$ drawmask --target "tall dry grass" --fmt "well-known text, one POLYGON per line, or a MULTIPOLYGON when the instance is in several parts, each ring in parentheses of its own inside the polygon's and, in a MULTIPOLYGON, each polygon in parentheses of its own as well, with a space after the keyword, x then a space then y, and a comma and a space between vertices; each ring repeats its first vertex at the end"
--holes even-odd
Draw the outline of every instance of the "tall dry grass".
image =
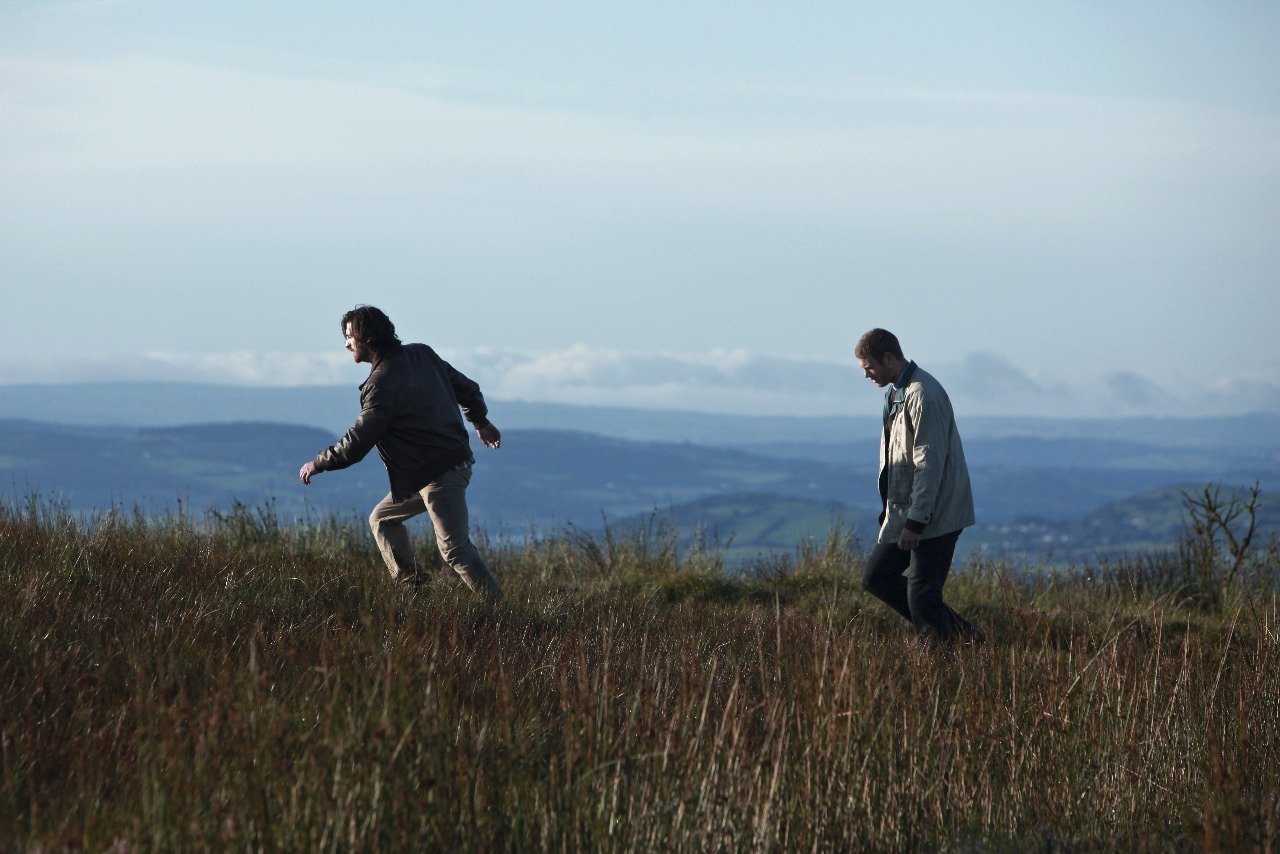
POLYGON ((572 534, 538 542, 485 544, 507 593, 497 606, 482 605, 448 579, 420 592, 391 587, 363 530, 334 519, 285 526, 268 510, 241 509, 195 524, 181 516, 158 521, 116 512, 86 524, 36 503, 0 509, 0 838, 11 848, 301 849, 496 848, 716 849, 1275 848, 1280 837, 1280 611, 1273 583, 1238 589, 1209 609, 1141 561, 1041 579, 992 566, 972 566, 948 585, 949 600, 988 629, 989 644, 939 656, 914 645, 903 624, 856 588, 860 557, 840 533, 740 576, 727 576, 711 551, 682 555, 657 531, 601 539, 572 534))

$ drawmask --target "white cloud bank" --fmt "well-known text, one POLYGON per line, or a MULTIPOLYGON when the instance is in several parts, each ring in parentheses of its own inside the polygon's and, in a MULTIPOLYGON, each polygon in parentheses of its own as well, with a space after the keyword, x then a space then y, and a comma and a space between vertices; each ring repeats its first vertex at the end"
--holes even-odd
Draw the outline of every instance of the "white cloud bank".
MULTIPOLYGON (((855 364, 754 354, 741 350, 715 350, 699 353, 639 353, 577 344, 558 350, 531 351, 485 348, 440 351, 451 363, 480 382, 490 399, 747 414, 854 415, 876 410, 881 392, 864 379, 855 364)), ((948 388, 958 411, 974 415, 1065 416, 1196 416, 1280 410, 1280 364, 1259 363, 1218 382, 1159 383, 1137 373, 1121 371, 1069 380, 1026 371, 1004 355, 979 351, 952 363, 926 365, 948 388)), ((170 381, 253 386, 357 385, 367 372, 339 351, 320 354, 234 351, 217 353, 155 352, 83 362, 9 364, 0 369, 0 382, 170 381)))

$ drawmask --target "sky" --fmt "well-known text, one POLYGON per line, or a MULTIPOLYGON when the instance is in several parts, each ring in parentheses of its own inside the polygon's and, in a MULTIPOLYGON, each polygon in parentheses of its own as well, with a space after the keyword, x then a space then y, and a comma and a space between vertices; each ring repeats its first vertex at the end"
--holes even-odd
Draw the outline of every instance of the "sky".
POLYGON ((365 372, 342 352, 339 316, 358 302, 382 306, 406 340, 429 342, 482 384, 489 397, 769 414, 878 412, 879 394, 857 371, 852 346, 873 325, 896 331, 907 355, 940 378, 964 412, 1027 415, 1200 415, 1280 409, 1280 61, 1280 4, 1272 2, 698 3, 170 2, 166 0, 0 0, 0 283, 8 322, 0 343, 0 383, 170 379, 251 385, 358 384, 365 372))

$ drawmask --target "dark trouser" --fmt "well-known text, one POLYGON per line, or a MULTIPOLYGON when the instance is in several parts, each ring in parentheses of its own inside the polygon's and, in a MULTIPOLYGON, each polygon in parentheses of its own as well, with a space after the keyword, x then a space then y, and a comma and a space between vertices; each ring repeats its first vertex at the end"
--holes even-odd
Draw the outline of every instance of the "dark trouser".
POLYGON ((916 549, 908 551, 899 548, 896 542, 876 544, 864 567, 863 588, 883 601, 912 623, 918 636, 930 642, 949 643, 958 640, 981 642, 984 638, 982 632, 956 613, 943 601, 942 590, 949 573, 956 544, 961 531, 921 540, 916 549))

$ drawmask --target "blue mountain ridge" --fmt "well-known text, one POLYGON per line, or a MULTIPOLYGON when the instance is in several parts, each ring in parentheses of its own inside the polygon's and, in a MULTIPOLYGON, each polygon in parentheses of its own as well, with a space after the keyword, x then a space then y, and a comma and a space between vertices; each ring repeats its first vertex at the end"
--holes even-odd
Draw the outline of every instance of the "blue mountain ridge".
MULTIPOLYGON (((757 442, 716 446, 687 442, 639 441, 579 431, 508 428, 501 451, 475 447, 478 463, 470 494, 474 521, 491 533, 520 537, 574 527, 596 532, 608 525, 629 527, 660 514, 685 541, 696 531, 709 532, 740 556, 789 549, 805 537, 824 537, 837 521, 867 543, 873 535, 876 509, 874 441, 817 446, 812 458, 797 456, 797 449, 757 442)), ((11 419, 0 422, 8 447, 0 457, 0 495, 17 502, 34 493, 87 514, 118 504, 160 514, 182 503, 189 512, 271 502, 284 519, 335 513, 361 520, 386 490, 385 473, 375 454, 346 472, 324 473, 305 489, 297 481, 297 468, 338 435, 330 430, 266 422, 239 422, 162 427, 89 426, 11 419)), ((1069 438, 974 439, 967 443, 981 524, 963 542, 993 555, 1049 551, 1079 555, 1091 549, 1171 543, 1180 509, 1179 491, 1213 481, 1239 487, 1260 480, 1265 491, 1280 486, 1275 454, 1190 443, 1177 446, 1069 438), (1135 514, 1122 507, 1152 494, 1161 510, 1135 514), (1111 524, 1112 517, 1161 519, 1158 525, 1111 524)))

